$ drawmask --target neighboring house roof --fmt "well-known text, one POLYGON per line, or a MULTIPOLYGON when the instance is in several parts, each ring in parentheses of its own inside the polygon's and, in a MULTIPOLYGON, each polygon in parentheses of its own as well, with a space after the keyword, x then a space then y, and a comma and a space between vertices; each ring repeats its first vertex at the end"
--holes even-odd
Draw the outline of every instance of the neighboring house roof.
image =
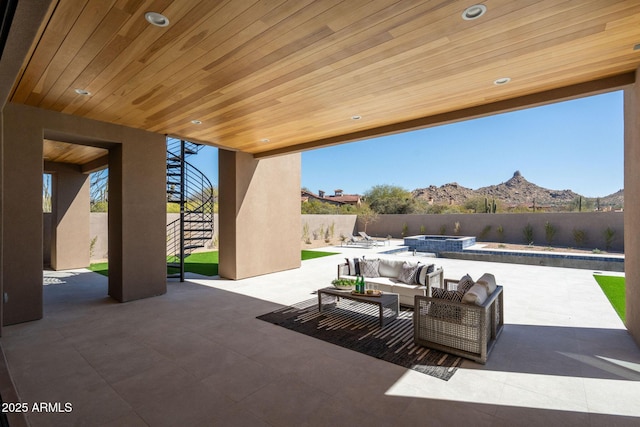
POLYGON ((343 203, 360 203, 361 201, 361 196, 359 195, 344 195, 340 196, 328 196, 324 198, 330 199, 334 201, 339 201, 343 203))
POLYGON ((327 203, 335 204, 337 205, 350 204, 352 205, 361 203, 362 196, 356 194, 352 195, 342 195, 338 196, 334 195, 322 196, 322 197, 318 194, 305 190, 301 190, 301 201, 306 202, 312 199, 327 203))

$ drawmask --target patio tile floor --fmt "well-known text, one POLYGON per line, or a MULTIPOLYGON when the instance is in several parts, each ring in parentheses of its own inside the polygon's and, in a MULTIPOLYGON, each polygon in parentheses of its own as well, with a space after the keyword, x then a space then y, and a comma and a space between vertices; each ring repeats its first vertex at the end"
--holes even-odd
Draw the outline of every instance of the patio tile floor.
POLYGON ((343 254, 303 261, 302 268, 238 281, 229 281, 192 275, 187 283, 169 282, 167 295, 117 305, 106 296, 107 278, 84 270, 45 273, 53 283, 45 286, 45 315, 43 320, 5 327, 1 343, 18 393, 24 402, 71 402, 74 411, 67 413, 28 413, 27 418, 31 426, 82 425, 106 426, 181 425, 206 426, 324 426, 485 425, 489 426, 608 425, 638 425, 640 418, 640 351, 593 279, 593 271, 430 258, 408 254, 385 255, 400 259, 409 258, 443 265, 445 277, 458 278, 469 272, 474 278, 491 271, 505 288, 505 329, 485 366, 466 361, 451 379, 446 382, 263 322, 254 317, 278 308, 315 297, 313 291, 328 284, 336 273, 336 265, 347 256, 374 256, 376 249, 331 247, 343 254))

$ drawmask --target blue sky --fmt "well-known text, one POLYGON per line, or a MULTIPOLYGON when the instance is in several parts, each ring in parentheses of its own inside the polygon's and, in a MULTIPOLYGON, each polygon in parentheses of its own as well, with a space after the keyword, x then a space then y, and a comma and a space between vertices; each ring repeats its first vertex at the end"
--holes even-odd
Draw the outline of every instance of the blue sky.
MULTIPOLYGON (((349 194, 362 194, 375 185, 384 184, 398 185, 408 190, 453 182, 474 189, 507 181, 517 169, 529 181, 546 188, 558 190, 569 189, 588 197, 606 196, 623 188, 623 92, 615 92, 607 94, 560 103, 396 135, 314 150, 302 153, 302 185, 312 191, 325 190, 329 195, 337 188, 349 194)), ((217 183, 217 150, 208 147, 192 162, 217 183)))

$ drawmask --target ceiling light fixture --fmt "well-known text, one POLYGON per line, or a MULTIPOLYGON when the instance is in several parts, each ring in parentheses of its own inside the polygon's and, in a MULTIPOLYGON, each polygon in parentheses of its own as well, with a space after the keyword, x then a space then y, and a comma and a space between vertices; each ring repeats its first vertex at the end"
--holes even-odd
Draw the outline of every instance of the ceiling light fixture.
POLYGON ((637 51, 640 50, 640 44, 636 44, 633 48, 633 50, 637 51))
POLYGON ((191 123, 197 125, 203 124, 202 123, 202 121, 198 120, 192 120, 191 123))
POLYGON ((354 115, 350 118, 353 120, 358 120, 362 119, 362 116, 358 115, 354 115))
POLYGON ((474 20, 479 18, 485 14, 487 10, 486 6, 481 4, 477 4, 469 7, 462 12, 462 18, 465 20, 474 20))
POLYGON ((145 19, 151 24, 155 26, 161 27, 165 27, 169 25, 169 21, 167 17, 159 13, 155 12, 149 12, 145 13, 145 19))
POLYGON ((85 96, 88 96, 92 94, 88 91, 84 89, 83 89, 78 88, 74 90, 77 94, 85 96))
POLYGON ((503 85, 509 83, 511 80, 511 78, 507 77, 502 77, 504 78, 499 78, 494 81, 494 85, 503 85))
POLYGON ((260 140, 260 142, 265 143, 271 142, 270 141, 270 139, 266 138, 264 138, 260 140))

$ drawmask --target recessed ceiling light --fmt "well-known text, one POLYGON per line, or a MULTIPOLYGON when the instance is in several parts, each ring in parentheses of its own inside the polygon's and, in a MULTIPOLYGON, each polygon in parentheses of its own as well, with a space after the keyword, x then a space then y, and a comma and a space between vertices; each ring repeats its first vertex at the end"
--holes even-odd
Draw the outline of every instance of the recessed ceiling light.
POLYGON ((264 138, 260 140, 260 142, 265 143, 271 142, 270 141, 270 139, 266 138, 264 138))
POLYGON ((493 83, 496 85, 503 85, 509 83, 511 80, 511 78, 507 77, 502 77, 504 78, 499 78, 494 81, 493 83))
POLYGON ((77 94, 85 96, 88 96, 92 94, 88 91, 84 89, 83 89, 78 88, 74 90, 77 94))
POLYGON ((350 118, 353 120, 358 120, 362 119, 362 116, 358 115, 354 115, 350 118))
POLYGON ((202 123, 202 121, 198 120, 192 120, 191 123, 197 125, 203 124, 202 123))
POLYGON ((155 26, 161 27, 165 27, 169 25, 169 21, 167 17, 159 13, 153 12, 149 12, 145 13, 145 19, 151 24, 155 26))
POLYGON ((486 13, 487 9, 485 5, 479 4, 468 7, 462 14, 462 18, 465 20, 473 20, 477 19, 486 13))
POLYGON ((633 48, 633 50, 640 50, 640 44, 636 44, 633 48))

